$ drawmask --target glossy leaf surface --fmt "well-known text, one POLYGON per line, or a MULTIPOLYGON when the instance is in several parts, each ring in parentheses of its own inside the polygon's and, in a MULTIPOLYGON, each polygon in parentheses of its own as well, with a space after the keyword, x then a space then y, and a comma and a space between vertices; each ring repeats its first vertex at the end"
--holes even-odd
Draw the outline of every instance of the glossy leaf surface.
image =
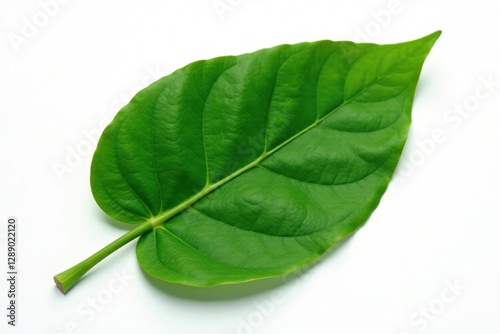
POLYGON ((100 207, 109 215, 124 223, 152 223, 152 230, 142 235, 137 246, 137 254, 141 267, 151 275, 164 280, 199 286, 240 282, 287 273, 316 259, 334 244, 360 227, 379 203, 397 164, 409 130, 413 97, 423 63, 440 31, 418 40, 394 45, 361 44, 326 41, 279 46, 244 55, 222 57, 193 63, 157 81, 137 94, 104 131, 93 159, 91 181, 93 194, 100 207))

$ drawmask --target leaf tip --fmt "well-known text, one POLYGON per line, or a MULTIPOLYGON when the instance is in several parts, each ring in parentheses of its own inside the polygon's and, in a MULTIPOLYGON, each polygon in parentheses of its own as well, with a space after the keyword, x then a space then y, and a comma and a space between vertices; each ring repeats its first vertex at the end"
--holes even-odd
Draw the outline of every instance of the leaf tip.
POLYGON ((426 54, 428 54, 440 36, 441 36, 442 32, 441 30, 437 30, 437 31, 418 39, 411 42, 409 43, 415 42, 426 51, 426 54))
POLYGON ((441 36, 442 32, 442 30, 438 30, 428 36, 431 39, 435 41, 441 36))
POLYGON ((435 44, 435 43, 439 38, 441 36, 442 32, 441 30, 438 30, 422 38, 425 42, 431 45, 431 46, 435 44))

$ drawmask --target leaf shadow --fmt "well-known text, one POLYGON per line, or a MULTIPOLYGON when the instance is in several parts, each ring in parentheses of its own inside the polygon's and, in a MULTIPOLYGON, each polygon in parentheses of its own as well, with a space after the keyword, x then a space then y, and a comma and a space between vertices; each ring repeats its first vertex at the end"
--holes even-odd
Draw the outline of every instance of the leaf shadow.
POLYGON ((152 286, 164 293, 183 299, 187 299, 201 301, 218 301, 231 300, 243 298, 275 289, 283 284, 283 280, 279 277, 274 277, 236 284, 222 285, 210 287, 197 287, 163 281, 149 275, 143 271, 143 275, 152 286))
POLYGON ((342 239, 329 249, 316 260, 304 266, 284 275, 255 280, 247 282, 234 284, 221 285, 209 287, 198 287, 169 282, 150 276, 146 272, 141 271, 144 278, 156 289, 166 294, 182 299, 186 299, 200 301, 224 301, 240 299, 274 290, 280 287, 292 284, 297 281, 302 279, 322 262, 335 256, 340 254, 341 249, 352 239, 352 233, 342 239))

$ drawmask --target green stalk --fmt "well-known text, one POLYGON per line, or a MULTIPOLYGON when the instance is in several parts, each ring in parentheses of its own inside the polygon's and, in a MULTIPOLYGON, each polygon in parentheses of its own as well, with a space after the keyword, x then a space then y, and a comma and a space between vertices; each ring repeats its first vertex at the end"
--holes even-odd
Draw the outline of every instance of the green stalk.
POLYGON ((138 226, 85 260, 58 275, 54 276, 54 280, 58 288, 65 294, 73 285, 77 283, 80 278, 93 267, 109 255, 118 249, 139 236, 152 229, 159 226, 180 212, 188 208, 200 199, 234 178, 257 165, 268 156, 283 146, 303 133, 314 127, 326 117, 319 119, 311 125, 273 149, 265 152, 252 162, 217 182, 212 184, 207 183, 204 188, 195 195, 174 207, 155 216, 151 217, 144 223, 138 226))
POLYGON ((93 267, 109 255, 120 248, 153 228, 152 222, 148 221, 139 225, 135 228, 114 241, 83 261, 65 271, 62 272, 54 276, 54 281, 61 292, 65 293, 71 289, 80 279, 81 277, 93 267))

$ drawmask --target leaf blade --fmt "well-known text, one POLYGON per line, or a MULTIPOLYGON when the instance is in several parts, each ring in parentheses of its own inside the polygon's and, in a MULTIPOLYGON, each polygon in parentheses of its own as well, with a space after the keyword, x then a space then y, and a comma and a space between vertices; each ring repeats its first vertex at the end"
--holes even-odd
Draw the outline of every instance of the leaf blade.
POLYGON ((374 45, 324 41, 281 46, 235 57, 223 57, 191 64, 145 89, 117 117, 105 132, 94 157, 92 171, 92 189, 97 202, 112 217, 133 223, 150 219, 156 228, 139 239, 137 253, 142 268, 151 275, 166 280, 200 286, 238 282, 282 274, 313 261, 335 243, 361 226, 378 204, 397 163, 407 135, 413 95, 423 61, 439 34, 435 33, 416 41, 392 45, 374 45), (127 182, 116 187, 121 200, 109 194, 107 182, 118 182, 121 175, 127 182), (151 119, 150 132, 141 131, 146 117, 151 119), (102 162, 111 152, 115 153, 115 164, 102 162), (127 170, 123 174, 119 159, 127 161, 127 170), (101 175, 109 175, 109 180, 103 181, 101 175), (125 123, 125 134, 119 131, 125 123))

